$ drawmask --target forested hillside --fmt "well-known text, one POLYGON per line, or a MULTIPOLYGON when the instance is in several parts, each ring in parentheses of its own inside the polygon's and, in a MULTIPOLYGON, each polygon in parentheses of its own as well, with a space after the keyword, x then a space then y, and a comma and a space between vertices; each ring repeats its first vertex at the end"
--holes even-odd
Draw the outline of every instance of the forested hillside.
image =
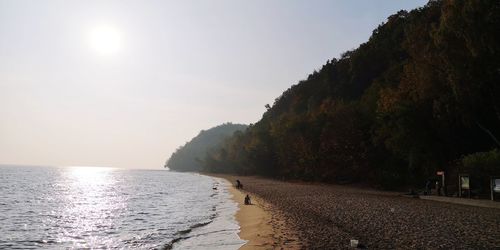
POLYGON ((227 138, 237 131, 242 131, 246 129, 247 125, 226 123, 206 130, 203 130, 195 137, 193 139, 177 149, 166 162, 165 167, 178 171, 202 171, 202 161, 206 156, 207 152, 218 149, 224 141, 227 138))
POLYGON ((206 171, 264 175, 276 177, 331 182, 351 182, 360 181, 389 186, 418 184, 441 168, 449 173, 459 171, 461 159, 466 155, 499 148, 500 123, 500 0, 478 0, 462 1, 446 0, 442 1, 430 1, 426 6, 409 12, 401 11, 389 17, 386 22, 374 30, 369 40, 354 50, 346 52, 339 58, 330 60, 318 70, 287 90, 270 105, 261 120, 250 126, 245 132, 237 133, 227 140, 221 148, 212 151, 203 159, 206 171))

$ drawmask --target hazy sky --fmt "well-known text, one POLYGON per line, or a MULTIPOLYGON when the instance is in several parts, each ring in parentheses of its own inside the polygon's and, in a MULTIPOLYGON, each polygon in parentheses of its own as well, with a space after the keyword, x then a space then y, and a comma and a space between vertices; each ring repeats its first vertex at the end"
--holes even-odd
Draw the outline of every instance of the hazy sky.
POLYGON ((275 0, 135 1, 84 1, 0 0, 0 163, 9 164, 58 165, 88 165, 139 168, 160 168, 173 151, 203 130, 225 122, 242 123, 253 123, 260 119, 266 103, 270 104, 285 90, 331 59, 367 40, 373 30, 389 16, 401 9, 411 9, 425 5, 425 0, 383 0, 309 1, 275 0))

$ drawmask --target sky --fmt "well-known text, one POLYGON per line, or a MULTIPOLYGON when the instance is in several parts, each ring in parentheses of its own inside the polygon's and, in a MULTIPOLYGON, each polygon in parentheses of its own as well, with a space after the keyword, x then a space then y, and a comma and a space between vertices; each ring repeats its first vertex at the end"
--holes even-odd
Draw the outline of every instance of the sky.
POLYGON ((226 122, 250 124, 258 121, 265 110, 265 104, 270 104, 285 90, 322 66, 328 60, 367 41, 373 30, 389 16, 402 9, 410 10, 425 5, 424 0, 313 0, 309 1, 281 0, 194 0, 162 1, 144 0, 138 1, 0 0, 0 164, 71 166, 99 166, 133 168, 162 168, 166 160, 176 148, 184 144, 201 131, 226 122))

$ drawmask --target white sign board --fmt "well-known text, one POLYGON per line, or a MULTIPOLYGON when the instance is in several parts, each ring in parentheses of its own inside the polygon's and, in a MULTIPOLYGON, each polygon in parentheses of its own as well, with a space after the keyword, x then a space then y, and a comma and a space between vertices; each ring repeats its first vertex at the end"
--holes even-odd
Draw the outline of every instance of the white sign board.
POLYGON ((500 179, 494 179, 493 186, 494 184, 493 189, 493 191, 497 193, 500 193, 500 179))
POLYGON ((467 176, 461 176, 460 178, 461 188, 464 189, 470 189, 469 181, 469 177, 467 176))

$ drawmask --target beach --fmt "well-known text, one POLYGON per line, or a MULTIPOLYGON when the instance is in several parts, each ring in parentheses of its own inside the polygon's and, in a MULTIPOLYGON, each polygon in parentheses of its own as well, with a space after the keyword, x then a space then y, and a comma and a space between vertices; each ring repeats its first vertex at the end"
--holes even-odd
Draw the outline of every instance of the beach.
POLYGON ((344 249, 349 247, 351 239, 359 241, 359 246, 374 249, 492 249, 500 248, 500 209, 469 206, 405 197, 398 193, 346 186, 303 183, 297 182, 285 182, 258 177, 230 176, 220 176, 234 184, 237 178, 244 184, 243 192, 232 188, 234 199, 241 205, 236 217, 241 227, 240 238, 250 241, 240 249, 344 249), (250 194, 256 205, 250 206, 243 205, 243 198, 246 193, 250 194))
POLYGON ((251 193, 251 205, 245 205, 244 202, 245 195, 249 193, 244 190, 237 189, 234 185, 237 178, 233 176, 216 175, 225 179, 229 182, 229 191, 232 195, 233 200, 238 203, 238 210, 235 215, 236 219, 240 225, 240 230, 239 237, 247 242, 240 249, 244 250, 259 249, 301 249, 298 237, 291 225, 287 224, 285 217, 279 210, 254 193, 251 193))

